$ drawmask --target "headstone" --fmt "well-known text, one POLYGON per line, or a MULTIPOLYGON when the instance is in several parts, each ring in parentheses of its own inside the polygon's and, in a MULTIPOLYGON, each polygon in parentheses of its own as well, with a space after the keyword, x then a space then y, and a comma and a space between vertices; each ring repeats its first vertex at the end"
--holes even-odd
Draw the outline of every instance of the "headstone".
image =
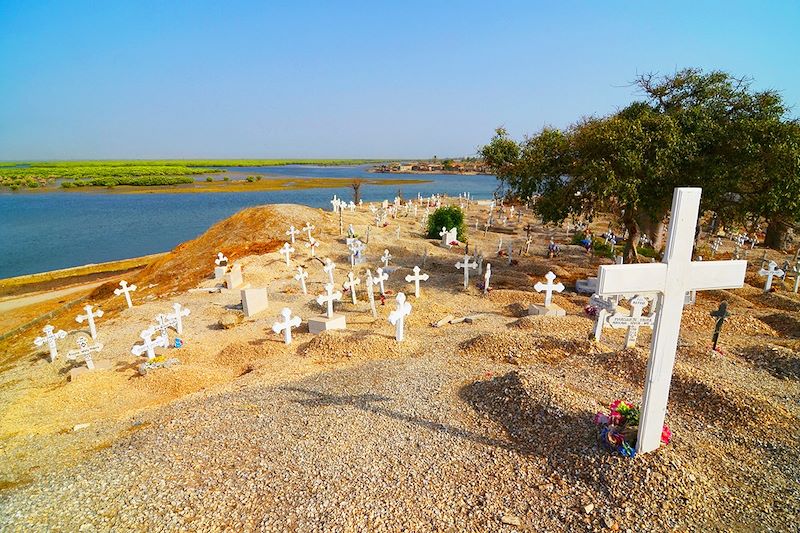
POLYGON ((477 268, 477 263, 472 261, 471 262, 471 257, 467 254, 465 254, 462 261, 455 264, 456 269, 463 269, 464 273, 464 282, 463 282, 465 291, 468 287, 469 281, 469 270, 472 269, 477 268))
POLYGON ((268 294, 266 288, 250 288, 241 290, 241 297, 244 316, 248 318, 253 316, 260 312, 265 311, 268 307, 268 294))
POLYGON ((286 266, 290 266, 290 261, 291 255, 296 250, 288 243, 284 243, 284 245, 279 251, 280 254, 284 256, 286 266))
POLYGON ((240 263, 235 263, 231 268, 230 272, 225 275, 225 280, 226 288, 230 290, 235 290, 240 288, 243 284, 243 279, 241 267, 240 263))
POLYGON ((644 390, 636 453, 646 453, 657 449, 660 444, 680 328, 685 292, 692 290, 716 290, 736 288, 743 286, 747 265, 746 261, 714 261, 692 262, 691 257, 702 189, 696 188, 677 188, 674 193, 666 249, 661 263, 617 265, 600 265, 598 295, 623 294, 631 295, 660 292, 660 307, 657 311, 644 390))
POLYGON ((594 277, 590 278, 576 281, 576 292, 581 293, 592 294, 596 293, 598 285, 598 278, 594 277))
POLYGON ((360 284, 361 280, 355 276, 351 270, 348 274, 348 280, 344 284, 344 288, 349 290, 351 294, 352 303, 355 305, 357 301, 356 292, 356 286, 360 284))
POLYGON ((508 266, 512 265, 513 257, 512 243, 508 243, 507 248, 507 264, 508 266))
POLYGON ((327 311, 325 317, 316 317, 309 319, 309 331, 313 334, 317 334, 327 330, 340 329, 346 329, 346 320, 344 315, 334 315, 333 310, 333 302, 341 300, 342 292, 333 292, 334 286, 331 282, 325 285, 326 293, 317 297, 316 301, 321 306, 326 307, 327 311))
POLYGON ((89 328, 91 337, 93 340, 97 338, 97 334, 96 327, 94 319, 96 317, 102 317, 104 313, 103 313, 102 309, 99 309, 95 312, 93 312, 91 304, 87 304, 84 308, 85 314, 83 315, 79 315, 75 318, 76 322, 83 324, 82 323, 87 320, 89 328))
POLYGON ((304 271, 303 266, 298 266, 298 273, 294 275, 294 279, 300 282, 302 293, 306 296, 307 292, 306 280, 308 277, 308 272, 304 271))
POLYGON ((286 231, 286 235, 290 237, 291 244, 294 244, 295 242, 296 235, 300 235, 301 231, 296 229, 292 224, 289 229, 290 230, 286 231))
POLYGON ((452 248, 454 242, 458 242, 457 233, 457 228, 453 228, 448 231, 444 226, 439 234, 442 238, 440 246, 445 247, 449 249, 452 248))
POLYGON ((545 276, 547 283, 545 284, 538 282, 534 285, 534 289, 538 292, 545 291, 545 296, 544 305, 532 304, 528 311, 529 315, 561 316, 565 316, 565 310, 559 306, 552 303, 552 295, 553 291, 561 293, 565 287, 561 282, 555 284, 552 282, 556 279, 556 275, 550 270, 545 276))
POLYGON ((413 269, 413 275, 407 275, 405 278, 406 282, 414 283, 415 287, 415 298, 420 298, 420 281, 426 281, 429 279, 429 275, 427 273, 423 274, 420 274, 420 267, 416 265, 413 269))
POLYGON ((120 288, 114 290, 114 294, 117 295, 124 294, 128 308, 133 308, 132 303, 130 295, 130 292, 137 290, 137 285, 128 285, 127 281, 123 280, 120 283, 120 288))
POLYGON ((131 353, 136 356, 140 356, 146 354, 148 360, 155 358, 155 348, 159 347, 163 348, 167 348, 168 340, 163 336, 159 335, 154 340, 155 330, 154 326, 141 331, 140 336, 143 341, 141 345, 134 345, 131 350, 131 353))
POLYGON ((406 297, 403 292, 399 292, 396 297, 396 302, 397 306, 395 310, 390 313, 388 317, 389 322, 396 327, 395 337, 397 342, 402 342, 404 339, 404 318, 409 315, 412 307, 411 304, 406 301, 406 297))
POLYGON ((725 319, 731 315, 727 310, 727 302, 722 300, 717 310, 711 312, 709 315, 716 319, 712 342, 712 349, 716 350, 721 329, 725 319))
POLYGON ((297 316, 292 317, 292 313, 290 308, 287 307, 282 309, 281 314, 283 318, 283 323, 279 320, 273 324, 272 328, 275 333, 280 333, 282 330, 284 334, 284 344, 291 344, 292 338, 291 328, 298 327, 301 323, 301 318, 297 316))
POLYGON ((767 270, 763 268, 759 270, 759 275, 762 277, 766 277, 766 280, 764 288, 764 292, 766 293, 770 292, 772 285, 773 277, 781 277, 784 275, 784 271, 778 268, 777 269, 777 264, 773 261, 769 261, 767 270))
POLYGON ((55 332, 54 326, 48 324, 42 330, 44 334, 42 337, 38 337, 34 339, 35 346, 40 347, 47 343, 50 354, 50 362, 52 362, 58 357, 57 344, 57 339, 64 339, 67 335, 66 331, 62 330, 55 332))
POLYGON ((642 311, 648 304, 648 300, 641 295, 637 295, 630 300, 631 309, 631 313, 621 313, 610 316, 607 320, 608 324, 613 328, 627 328, 625 344, 625 348, 631 348, 635 346, 640 326, 646 326, 651 327, 655 320, 655 315, 646 316, 642 316, 642 311))

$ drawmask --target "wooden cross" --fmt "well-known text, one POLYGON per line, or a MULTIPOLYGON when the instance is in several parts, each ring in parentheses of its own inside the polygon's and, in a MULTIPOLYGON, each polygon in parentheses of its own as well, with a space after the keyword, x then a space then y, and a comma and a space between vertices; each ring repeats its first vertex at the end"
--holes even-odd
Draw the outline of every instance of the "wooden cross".
POLYGON ((304 295, 308 294, 307 293, 306 281, 305 281, 308 276, 307 272, 303 270, 302 266, 298 266, 298 273, 294 275, 294 279, 300 282, 301 288, 304 295))
POLYGON ((344 288, 350 290, 352 302, 355 306, 356 302, 356 286, 360 284, 361 282, 360 278, 355 277, 354 273, 351 270, 348 274, 348 280, 344 284, 344 288))
POLYGON ((166 315, 170 326, 174 328, 178 334, 182 334, 183 327, 182 320, 184 316, 189 316, 190 312, 189 308, 183 308, 181 304, 177 302, 173 304, 173 313, 166 315))
POLYGON ((130 292, 137 290, 137 285, 130 285, 130 287, 124 279, 120 283, 120 288, 114 290, 114 294, 119 295, 124 293, 128 308, 133 308, 132 303, 130 295, 130 292))
POLYGON ((333 272, 336 267, 332 260, 329 258, 325 258, 325 264, 323 267, 323 271, 328 275, 329 283, 335 284, 333 272))
POLYGON ((389 314, 388 319, 391 324, 396 326, 396 342, 402 342, 404 338, 404 318, 410 314, 412 306, 406 301, 406 297, 403 292, 399 292, 396 297, 396 309, 389 314))
POLYGON ((94 370, 94 365, 92 355, 93 352, 98 352, 102 350, 104 344, 98 343, 90 346, 86 337, 84 336, 79 336, 76 341, 78 348, 67 353, 66 358, 70 360, 74 360, 81 356, 84 359, 86 366, 89 370, 94 370))
POLYGON ((640 326, 652 326, 655 320, 655 316, 642 316, 643 309, 648 305, 648 299, 641 295, 637 295, 630 300, 631 310, 630 315, 618 313, 611 316, 607 319, 608 324, 613 328, 627 328, 625 344, 625 348, 631 348, 635 346, 640 326))
POLYGON ((296 250, 288 243, 284 243, 283 247, 279 251, 280 254, 284 256, 286 265, 290 267, 290 259, 291 255, 296 250))
POLYGON ((772 285, 773 277, 781 277, 784 275, 784 271, 778 268, 777 269, 777 264, 773 261, 769 261, 768 265, 768 269, 761 268, 759 271, 759 275, 762 277, 766 277, 766 282, 764 288, 764 292, 766 293, 770 291, 772 285))
POLYGON ((283 322, 277 321, 273 324, 272 329, 276 333, 284 332, 284 343, 288 345, 292 340, 291 328, 298 327, 301 323, 301 318, 298 316, 291 317, 291 308, 286 307, 282 309, 281 314, 283 318, 283 322))
POLYGON ((477 268, 477 263, 470 261, 471 257, 467 254, 465 254, 463 259, 461 262, 457 262, 454 266, 458 269, 464 269, 464 289, 468 289, 469 277, 469 269, 473 268, 477 268))
POLYGON ((50 362, 54 361, 58 356, 56 340, 65 338, 67 334, 64 330, 60 330, 54 333, 55 327, 48 324, 43 329, 44 336, 35 338, 34 343, 38 348, 47 343, 50 353, 50 362))
POLYGON ((721 329, 725 319, 731 315, 727 310, 727 301, 722 301, 719 306, 717 310, 710 313, 710 316, 714 317, 716 320, 714 331, 712 339, 712 349, 716 350, 719 337, 721 329))
POLYGON ((296 229, 292 224, 289 229, 290 230, 286 231, 286 235, 290 236, 291 242, 293 245, 295 242, 295 236, 300 234, 301 232, 302 231, 296 229))
POLYGON ((545 276, 547 283, 545 284, 538 282, 534 285, 534 289, 539 292, 545 291, 545 297, 544 306, 549 308, 552 304, 552 295, 553 291, 562 292, 565 287, 561 282, 555 284, 552 282, 556 279, 556 275, 550 270, 545 276))
POLYGON ((83 308, 86 314, 84 315, 78 315, 75 320, 79 323, 83 323, 84 321, 88 321, 89 328, 91 337, 93 340, 96 339, 97 335, 96 327, 94 319, 96 317, 102 317, 104 313, 101 308, 94 312, 93 312, 91 304, 88 304, 83 308))
POLYGON ((599 270, 597 295, 604 296, 620 294, 631 295, 657 292, 661 294, 660 307, 656 316, 648 366, 637 443, 637 453, 646 453, 659 448, 677 346, 684 299, 687 291, 737 288, 743 285, 747 265, 746 261, 714 261, 692 262, 691 257, 701 194, 701 188, 677 188, 674 193, 666 249, 661 263, 617 265, 601 265, 599 270))
POLYGON ((415 298, 419 298, 420 294, 420 281, 426 281, 429 279, 429 275, 427 273, 423 274, 420 274, 420 270, 421 270, 419 266, 415 266, 413 269, 414 274, 405 276, 405 280, 408 282, 413 282, 415 285, 415 298))
POLYGON ((325 286, 326 294, 318 296, 316 300, 319 305, 323 306, 327 305, 327 311, 326 315, 329 319, 333 317, 333 301, 340 301, 342 296, 342 292, 333 292, 334 287, 333 283, 326 283, 325 286))

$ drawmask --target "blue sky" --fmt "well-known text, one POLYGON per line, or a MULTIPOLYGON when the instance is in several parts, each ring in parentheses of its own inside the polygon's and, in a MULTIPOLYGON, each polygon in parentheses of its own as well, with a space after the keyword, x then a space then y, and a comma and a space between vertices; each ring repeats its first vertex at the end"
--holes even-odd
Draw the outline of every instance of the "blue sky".
POLYGON ((613 2, 244 2, 148 2, 45 2, 0 0, 0 159, 170 158, 213 157, 438 157, 470 155, 491 137, 494 127, 504 124, 516 138, 547 125, 563 127, 584 115, 607 115, 637 97, 629 83, 639 72, 669 72, 690 66, 752 76, 755 88, 777 88, 800 115, 800 1, 757 2, 613 2))

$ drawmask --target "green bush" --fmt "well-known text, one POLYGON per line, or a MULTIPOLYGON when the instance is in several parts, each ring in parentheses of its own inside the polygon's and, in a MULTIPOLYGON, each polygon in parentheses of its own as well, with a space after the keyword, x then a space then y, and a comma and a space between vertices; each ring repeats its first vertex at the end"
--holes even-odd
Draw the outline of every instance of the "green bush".
POLYGON ((213 178, 209 176, 209 177, 206 178, 206 182, 212 182, 213 180, 213 178))
POLYGON ((246 178, 249 183, 253 183, 255 181, 255 177, 253 176, 249 176, 246 178))
POLYGON ((227 182, 230 181, 230 177, 227 177, 227 176, 222 179, 227 182))
POLYGON ((439 239, 441 228, 445 227, 448 229, 457 228, 457 237, 460 242, 467 242, 466 227, 464 221, 464 213, 460 208, 453 206, 445 206, 437 209, 428 217, 427 238, 439 239))
POLYGON ((60 186, 63 188, 73 188, 77 186, 74 182, 70 181, 62 181, 60 186))

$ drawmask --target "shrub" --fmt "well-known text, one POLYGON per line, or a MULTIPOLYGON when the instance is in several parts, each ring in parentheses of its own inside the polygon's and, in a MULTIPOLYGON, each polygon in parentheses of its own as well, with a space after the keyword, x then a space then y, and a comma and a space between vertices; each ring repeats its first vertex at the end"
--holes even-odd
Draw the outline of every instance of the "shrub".
POLYGON ((213 178, 209 176, 209 177, 206 178, 206 182, 212 182, 213 180, 213 178))
POLYGON ((445 206, 437 209, 429 216, 428 220, 427 237, 434 239, 439 239, 441 228, 445 227, 448 229, 457 228, 457 237, 460 242, 466 242, 467 238, 463 212, 460 208, 453 206, 445 206))
POLYGON ((226 182, 230 181, 230 177, 227 177, 227 176, 222 179, 226 182))
POLYGON ((246 178, 249 183, 253 183, 255 181, 255 177, 253 176, 249 176, 246 178))
POLYGON ((76 187, 76 184, 74 182, 70 181, 62 181, 61 183, 61 187, 64 188, 72 188, 76 187))

